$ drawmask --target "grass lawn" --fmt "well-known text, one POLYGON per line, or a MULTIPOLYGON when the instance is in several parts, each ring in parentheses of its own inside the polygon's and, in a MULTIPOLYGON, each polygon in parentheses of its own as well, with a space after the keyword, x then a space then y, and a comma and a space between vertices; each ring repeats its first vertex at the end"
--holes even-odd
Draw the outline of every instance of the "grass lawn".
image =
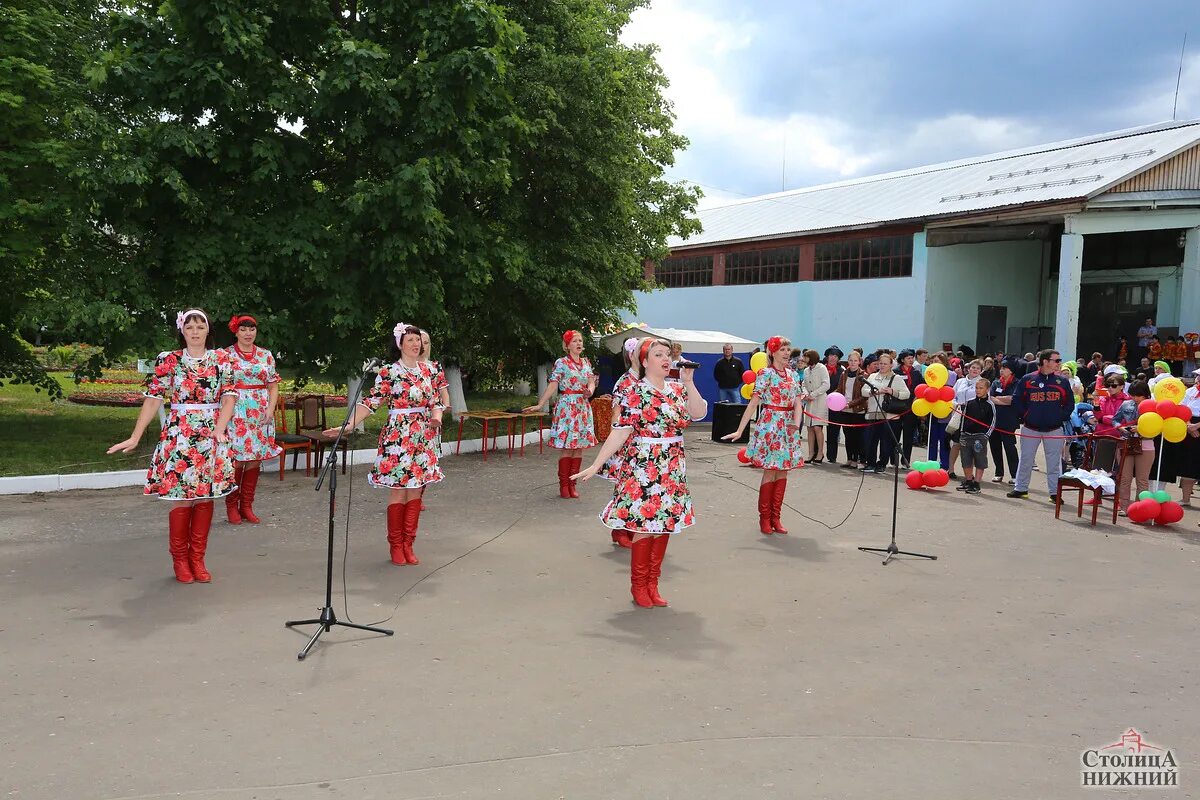
MULTIPOLYGON (((136 407, 125 408, 81 405, 65 401, 51 402, 44 393, 37 393, 29 386, 0 386, 0 477, 23 475, 94 472, 142 468, 146 466, 158 436, 158 424, 152 421, 135 454, 106 456, 105 449, 129 436, 139 411, 136 407)), ((537 398, 490 394, 467 397, 467 405, 471 410, 502 409, 527 405, 537 398)), ((358 437, 357 447, 371 447, 385 418, 383 412, 377 412, 366 420, 367 435, 358 437)), ((478 422, 469 421, 463 431, 463 439, 477 439, 482 435, 478 422)), ((443 440, 457 441, 457 423, 448 416, 443 440)), ((345 418, 345 409, 330 409, 328 419, 330 426, 339 425, 345 418)), ((71 378, 59 377, 68 395, 77 388, 71 378)))

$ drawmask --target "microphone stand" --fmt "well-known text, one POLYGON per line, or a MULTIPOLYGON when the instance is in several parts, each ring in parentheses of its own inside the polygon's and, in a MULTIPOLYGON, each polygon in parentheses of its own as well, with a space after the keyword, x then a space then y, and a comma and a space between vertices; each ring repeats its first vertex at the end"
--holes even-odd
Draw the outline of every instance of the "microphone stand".
POLYGON ((377 627, 338 621, 332 605, 335 522, 335 504, 337 484, 337 458, 338 448, 347 431, 349 421, 357 404, 365 376, 374 368, 369 362, 359 379, 352 397, 348 398, 347 414, 336 439, 330 449, 328 458, 315 486, 315 491, 320 491, 323 482, 328 478, 328 535, 325 603, 318 618, 285 622, 286 628, 314 624, 319 625, 311 638, 297 656, 297 660, 304 660, 323 633, 328 632, 332 627, 337 626, 378 633, 391 636, 394 631, 377 627))
MULTIPOLYGON (((886 557, 881 564, 885 566, 897 555, 902 555, 931 560, 937 560, 937 556, 905 551, 898 549, 896 537, 898 506, 899 466, 901 459, 900 445, 896 438, 896 434, 886 413, 880 423, 886 427, 893 442, 893 453, 894 457, 893 468, 894 474, 893 503, 891 525, 891 540, 886 548, 868 547, 862 546, 858 547, 859 551, 885 553, 886 557)), ((872 397, 879 395, 879 389, 868 381, 866 381, 872 397)), ((876 400, 882 413, 882 400, 876 400)))

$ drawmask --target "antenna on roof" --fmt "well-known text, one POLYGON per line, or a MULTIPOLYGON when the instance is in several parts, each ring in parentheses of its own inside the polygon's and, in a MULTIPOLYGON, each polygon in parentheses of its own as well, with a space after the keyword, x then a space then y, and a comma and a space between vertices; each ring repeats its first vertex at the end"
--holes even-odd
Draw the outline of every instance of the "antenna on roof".
POLYGON ((1174 98, 1172 117, 1172 121, 1176 120, 1177 105, 1185 52, 1186 52, 1187 33, 1185 30, 1177 77, 1177 83, 1174 98))

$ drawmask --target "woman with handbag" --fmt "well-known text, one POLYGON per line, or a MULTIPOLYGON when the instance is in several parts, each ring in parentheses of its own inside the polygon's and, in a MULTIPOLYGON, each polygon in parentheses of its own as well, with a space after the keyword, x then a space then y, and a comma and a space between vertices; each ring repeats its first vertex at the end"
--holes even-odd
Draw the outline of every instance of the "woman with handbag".
POLYGON ((898 420, 906 407, 910 394, 904 379, 894 371, 894 362, 891 353, 884 352, 878 357, 879 371, 868 377, 861 391, 863 397, 868 399, 866 417, 868 423, 875 423, 864 429, 867 465, 863 470, 871 470, 878 474, 885 472, 895 450, 900 428, 898 420))
POLYGON ((865 417, 867 400, 861 394, 867 375, 862 368, 862 358, 858 351, 851 351, 847 361, 847 367, 842 373, 838 382, 837 391, 847 398, 847 404, 841 416, 845 423, 844 432, 847 463, 843 464, 843 468, 857 469, 865 464, 863 453, 863 429, 860 427, 865 417))
POLYGON ((803 371, 801 400, 804 400, 807 415, 809 463, 820 464, 824 462, 825 448, 825 429, 828 419, 827 397, 830 389, 830 375, 817 351, 809 348, 804 353, 805 367, 803 371))
MULTIPOLYGON (((947 422, 946 433, 951 444, 949 457, 950 465, 949 474, 951 478, 957 478, 953 468, 958 464, 960 452, 960 432, 963 424, 962 411, 966 404, 976 399, 976 383, 982 372, 983 362, 979 359, 974 359, 966 367, 966 376, 959 378, 954 385, 955 397, 954 401, 955 411, 947 422)), ((964 475, 964 479, 960 488, 965 489, 969 481, 968 476, 964 475)))

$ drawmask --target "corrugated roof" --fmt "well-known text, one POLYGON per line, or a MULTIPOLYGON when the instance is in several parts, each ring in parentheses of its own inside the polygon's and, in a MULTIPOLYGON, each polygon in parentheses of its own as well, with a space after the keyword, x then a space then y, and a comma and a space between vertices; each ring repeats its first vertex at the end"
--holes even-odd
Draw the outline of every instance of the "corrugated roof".
POLYGON ((920 220, 1029 204, 1090 198, 1200 141, 1200 120, 1166 123, 1109 133, 757 197, 697 212, 704 230, 686 240, 671 239, 670 247, 688 247, 920 220))

